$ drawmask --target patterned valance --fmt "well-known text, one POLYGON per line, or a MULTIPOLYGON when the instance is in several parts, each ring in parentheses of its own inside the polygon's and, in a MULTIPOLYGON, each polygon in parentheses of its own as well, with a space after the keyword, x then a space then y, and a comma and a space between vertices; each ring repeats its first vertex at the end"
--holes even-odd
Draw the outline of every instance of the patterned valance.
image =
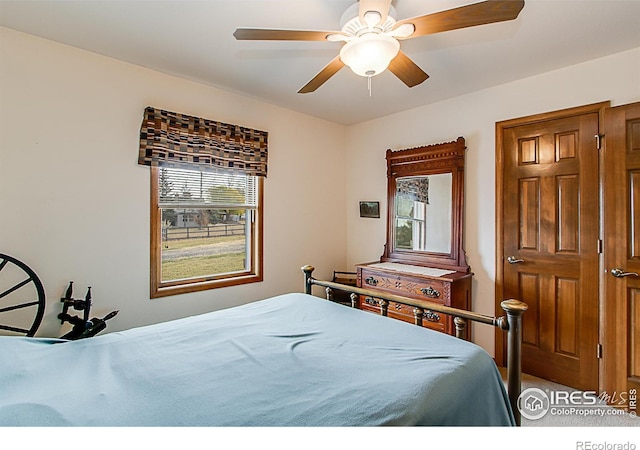
POLYGON ((429 205, 429 177, 408 177, 406 178, 398 178, 396 181, 396 186, 397 194, 404 198, 414 201, 421 202, 429 205))
POLYGON ((166 166, 178 168, 190 168, 198 170, 217 170, 221 169, 250 175, 267 177, 267 132, 186 115, 150 107, 146 107, 140 131, 139 165, 166 166))

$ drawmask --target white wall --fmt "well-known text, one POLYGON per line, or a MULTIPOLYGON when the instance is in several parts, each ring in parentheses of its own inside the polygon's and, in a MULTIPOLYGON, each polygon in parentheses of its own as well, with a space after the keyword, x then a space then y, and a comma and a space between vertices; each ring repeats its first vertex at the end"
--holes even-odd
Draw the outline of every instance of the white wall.
POLYGON ((333 269, 342 269, 346 258, 346 203, 335 200, 345 198, 345 128, 268 104, 0 27, 0 251, 27 262, 42 279, 47 295, 47 316, 37 335, 60 336, 61 330, 56 316, 60 311, 59 301, 69 280, 75 280, 75 297, 83 297, 87 286, 92 286, 95 316, 119 308, 120 314, 109 323, 108 332, 232 306, 281 293, 302 290, 301 265, 315 264, 318 276, 329 277, 333 269), (265 280, 261 283, 149 300, 149 168, 137 165, 139 130, 144 109, 147 105, 269 131, 269 173, 265 185, 265 280))
MULTIPOLYGON (((92 285, 96 315, 120 308, 121 313, 108 324, 111 331, 227 307, 301 288, 300 265, 314 263, 319 277, 330 277, 332 269, 347 269, 357 263, 380 259, 385 239, 386 184, 384 151, 448 141, 464 135, 467 145, 465 247, 474 276, 474 310, 493 315, 495 268, 495 122, 528 115, 608 100, 617 105, 640 100, 640 48, 346 128, 244 97, 0 27, 0 251, 23 259, 41 276, 47 292, 49 310, 38 335, 57 336, 61 330, 55 317, 60 310, 59 300, 69 280, 75 280, 77 297, 92 285), (269 131, 269 169, 265 197, 265 282, 149 301, 149 169, 137 165, 138 135, 143 109, 148 105, 269 131), (359 218, 358 204, 362 200, 381 201, 381 219, 359 218)), ((474 331, 474 340, 493 353, 493 331, 480 325, 474 331)))
MULTIPOLYGON (((381 201, 381 211, 386 211, 386 177, 385 152, 387 148, 399 149, 450 141, 462 135, 466 140, 467 147, 465 191, 465 247, 469 263, 475 275, 473 285, 473 310, 486 314, 494 314, 495 250, 495 123, 503 120, 610 100, 612 106, 640 101, 640 48, 500 86, 349 127, 347 139, 347 223, 348 265, 377 260, 382 255, 387 223, 384 218, 378 220, 358 218, 356 206, 360 200, 381 201)), ((493 331, 489 326, 479 325, 474 328, 474 341, 493 354, 494 338, 493 331)))

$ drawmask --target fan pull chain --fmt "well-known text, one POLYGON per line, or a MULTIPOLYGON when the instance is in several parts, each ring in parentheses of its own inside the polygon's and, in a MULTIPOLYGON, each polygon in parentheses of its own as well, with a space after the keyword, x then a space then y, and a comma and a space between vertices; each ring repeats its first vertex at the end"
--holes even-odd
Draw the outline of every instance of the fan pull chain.
POLYGON ((368 87, 369 95, 371 98, 372 94, 372 76, 376 73, 372 70, 370 70, 365 73, 367 75, 368 83, 368 87))

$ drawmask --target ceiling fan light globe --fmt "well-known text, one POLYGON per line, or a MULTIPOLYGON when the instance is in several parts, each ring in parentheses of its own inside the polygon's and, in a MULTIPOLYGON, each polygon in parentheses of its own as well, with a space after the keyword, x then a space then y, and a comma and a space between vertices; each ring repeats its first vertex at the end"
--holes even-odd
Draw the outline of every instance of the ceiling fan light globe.
POLYGON ((346 43, 342 48, 340 52, 340 58, 344 64, 348 66, 355 74, 365 77, 377 75, 387 69, 390 63, 398 54, 400 47, 399 41, 392 37, 381 34, 370 33, 361 36, 346 43))

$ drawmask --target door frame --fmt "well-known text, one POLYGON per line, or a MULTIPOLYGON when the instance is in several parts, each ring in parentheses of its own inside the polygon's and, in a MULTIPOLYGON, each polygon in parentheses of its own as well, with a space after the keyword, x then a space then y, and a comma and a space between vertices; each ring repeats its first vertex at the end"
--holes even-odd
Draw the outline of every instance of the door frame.
MULTIPOLYGON (((611 269, 615 267, 622 267, 627 271, 629 257, 628 238, 630 198, 627 159, 628 144, 627 122, 631 117, 635 122, 640 115, 640 101, 607 108, 607 117, 604 125, 606 134, 603 152, 606 164, 603 168, 603 175, 608 184, 603 185, 603 196, 605 200, 603 212, 604 223, 607 227, 608 236, 604 243, 604 267, 602 271, 604 294, 601 307, 607 314, 602 321, 601 343, 603 347, 602 369, 603 379, 601 390, 609 395, 625 392, 629 393, 629 365, 633 363, 628 356, 631 352, 629 338, 629 323, 630 305, 627 298, 628 282, 612 278, 611 269), (624 208, 626 220, 622 224, 619 218, 619 210, 624 208), (618 172, 622 167, 625 174, 625 183, 618 183, 621 178, 618 172), (620 246, 618 240, 620 235, 627 241, 620 246), (625 323, 624 327, 619 326, 621 322, 625 323)), ((631 382, 637 384, 637 379, 631 382)))
MULTIPOLYGON (((605 109, 610 106, 610 101, 596 103, 502 121, 496 122, 495 133, 495 161, 496 165, 495 186, 495 200, 496 204, 495 217, 496 226, 495 233, 495 296, 494 315, 503 314, 500 304, 504 299, 504 263, 503 259, 504 237, 504 205, 503 201, 504 183, 504 163, 503 134, 505 129, 585 114, 598 113, 599 117, 598 133, 602 135, 603 131, 605 109)), ((603 303, 603 291, 604 287, 603 272, 603 252, 599 253, 599 269, 598 286, 599 296, 598 307, 599 341, 603 343, 603 322, 604 318, 603 303)), ((496 329, 494 350, 496 365, 501 366, 506 366, 506 343, 502 330, 496 329)), ((599 184, 602 186, 603 173, 603 152, 599 150, 599 184)), ((598 362, 599 371, 598 378, 599 391, 603 385, 603 366, 601 357, 598 362)), ((599 219, 599 238, 602 243, 603 235, 603 216, 601 212, 599 219)), ((599 192, 600 209, 602 212, 602 187, 600 187, 599 192)))

